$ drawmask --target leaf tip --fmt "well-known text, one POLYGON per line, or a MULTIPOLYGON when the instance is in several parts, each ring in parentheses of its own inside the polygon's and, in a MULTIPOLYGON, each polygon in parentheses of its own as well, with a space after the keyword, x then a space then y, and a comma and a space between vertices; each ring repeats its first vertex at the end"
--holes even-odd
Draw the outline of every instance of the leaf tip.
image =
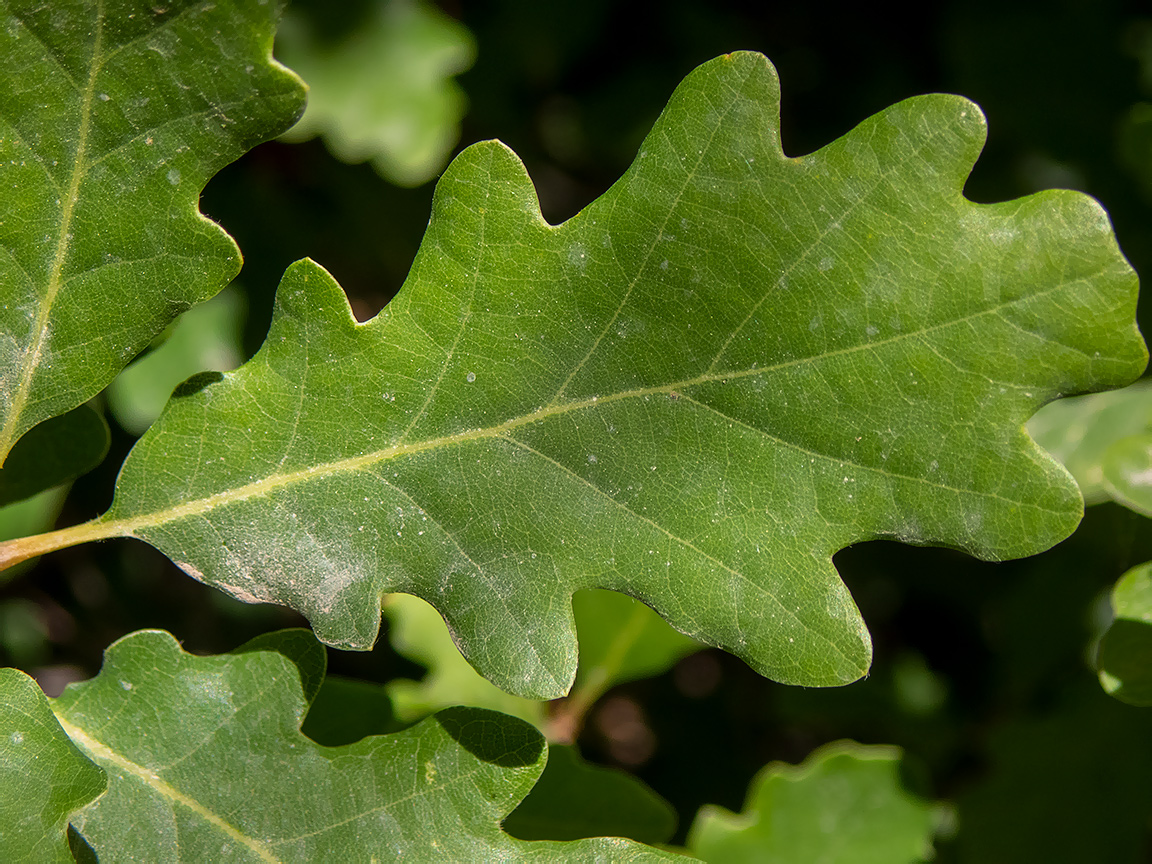
POLYGON ((286 270, 277 289, 276 302, 276 316, 304 319, 319 318, 328 326, 357 326, 357 322, 343 288, 327 269, 310 258, 305 257, 290 264, 286 270))

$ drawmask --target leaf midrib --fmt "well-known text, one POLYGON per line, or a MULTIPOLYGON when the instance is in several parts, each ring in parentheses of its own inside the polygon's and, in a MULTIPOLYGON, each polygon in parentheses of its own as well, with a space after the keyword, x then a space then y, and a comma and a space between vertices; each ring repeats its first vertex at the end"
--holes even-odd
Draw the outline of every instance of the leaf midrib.
POLYGON ((34 325, 35 341, 26 353, 19 380, 0 434, 0 452, 5 459, 17 436, 17 428, 27 402, 34 374, 39 366, 48 334, 47 322, 56 298, 62 286, 61 275, 70 247, 70 230, 81 183, 87 168, 85 163, 96 80, 103 66, 104 0, 96 0, 96 16, 91 65, 88 80, 83 93, 77 135, 77 145, 67 192, 63 197, 59 232, 52 265, 34 325))
MULTIPOLYGON (((204 514, 218 508, 268 494, 280 488, 341 473, 363 469, 386 461, 477 441, 505 438, 514 430, 561 415, 630 399, 677 394, 703 384, 768 374, 808 363, 879 348, 997 313, 1002 309, 1063 289, 1065 285, 1060 283, 1042 291, 1001 303, 983 310, 929 327, 866 343, 862 343, 768 366, 705 374, 668 384, 637 388, 617 393, 550 405, 495 425, 405 444, 401 443, 372 452, 319 464, 283 474, 275 474, 257 481, 151 513, 118 519, 113 517, 115 506, 104 516, 89 525, 99 533, 88 537, 135 536, 136 532, 181 519, 204 514)), ((809 455, 834 461, 838 464, 956 492, 1009 501, 996 493, 960 488, 818 452, 774 436, 762 429, 755 430, 781 444, 809 455)), ((731 421, 744 423, 702 403, 691 400, 731 421)), ((1015 503, 1049 512, 1057 512, 1027 501, 1015 503)), ((1023 385, 1001 382, 1016 389, 1023 385)))
POLYGON ((157 774, 120 754, 56 713, 56 719, 71 740, 85 750, 93 760, 114 767, 131 775, 167 799, 185 807, 218 829, 230 838, 248 848, 262 860, 271 864, 280 864, 280 859, 271 854, 260 841, 245 834, 221 817, 159 778, 157 774))

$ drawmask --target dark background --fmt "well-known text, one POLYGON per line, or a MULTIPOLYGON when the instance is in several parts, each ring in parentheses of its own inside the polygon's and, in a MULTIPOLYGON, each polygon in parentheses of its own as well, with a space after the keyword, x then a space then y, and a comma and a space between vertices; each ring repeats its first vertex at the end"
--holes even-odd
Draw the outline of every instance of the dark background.
MULTIPOLYGON (((1089 665, 1092 640, 1106 617, 1106 590, 1126 568, 1152 558, 1150 523, 1111 504, 1091 509, 1077 534, 1046 555, 1020 562, 982 563, 955 552, 873 543, 846 550, 835 559, 871 627, 877 651, 871 677, 836 691, 790 688, 765 681, 729 655, 706 651, 664 676, 616 688, 594 711, 580 744, 586 756, 636 772, 679 809, 682 837, 700 804, 710 802, 740 810, 748 779, 769 760, 801 761, 816 745, 841 738, 902 745, 909 788, 957 805, 938 844, 938 861, 1152 862, 1152 714, 1105 697, 1089 665), (611 718, 622 711, 643 721, 655 746, 631 750, 612 737, 611 718)), ((574 214, 621 176, 674 87, 694 66, 725 52, 751 48, 769 56, 782 78, 782 140, 789 156, 817 149, 892 102, 927 91, 959 92, 980 104, 988 118, 989 142, 965 190, 974 201, 1000 201, 1051 186, 1077 188, 1096 196, 1110 212, 1121 246, 1138 273, 1152 273, 1152 141, 1142 150, 1123 124, 1134 103, 1152 100, 1152 12, 1145 4, 1110 2, 942 2, 899 11, 865 4, 694 2, 505 2, 440 4, 475 34, 479 52, 474 68, 459 78, 470 102, 460 146, 498 136, 520 155, 537 185, 545 217, 556 223, 574 214)), ((368 166, 341 165, 315 142, 263 145, 220 174, 204 193, 202 209, 235 236, 247 259, 241 280, 251 296, 245 348, 253 354, 266 331, 275 286, 286 264, 307 254, 328 267, 348 292, 360 317, 373 315, 401 285, 427 221, 433 184, 407 191, 387 185, 368 166)), ((95 674, 104 648, 120 635, 144 627, 166 627, 192 651, 225 651, 265 629, 302 623, 291 613, 271 607, 245 607, 184 577, 152 549, 125 540, 50 555, 35 573, 0 588, 0 602, 27 600, 39 608, 48 639, 16 656, 0 649, 0 663, 39 671, 42 682, 95 674)), ((133 440, 116 428, 106 463, 76 485, 60 525, 91 518, 107 508, 116 471, 133 440)), ((420 670, 392 653, 383 637, 371 655, 331 652, 332 670, 378 681, 420 670)), ((357 23, 364 1, 303 5, 333 37, 357 23)))

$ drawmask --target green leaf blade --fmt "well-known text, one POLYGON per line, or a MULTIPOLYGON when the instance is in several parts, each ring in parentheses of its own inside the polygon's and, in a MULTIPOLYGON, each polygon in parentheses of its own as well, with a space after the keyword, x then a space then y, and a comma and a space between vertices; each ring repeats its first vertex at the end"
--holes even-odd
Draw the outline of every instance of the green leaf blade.
POLYGON ((94 395, 181 310, 218 292, 239 270, 239 252, 230 237, 198 212, 199 193, 213 174, 248 149, 288 127, 302 106, 303 90, 296 77, 270 59, 276 4, 191 0, 159 6, 120 0, 67 6, 11 2, 0 8, 3 94, 0 100, 0 176, 6 192, 0 232, 0 284, 5 302, 0 305, 0 456, 31 426, 73 408, 94 395))
POLYGON ((1137 285, 1097 203, 1060 191, 998 205, 973 205, 960 191, 985 135, 979 109, 959 97, 925 96, 892 107, 816 154, 791 160, 778 148, 776 76, 762 56, 741 53, 707 63, 681 85, 626 176, 602 198, 560 227, 544 223, 524 167, 502 144, 475 145, 455 160, 438 186, 429 229, 406 286, 376 320, 357 326, 335 281, 308 261, 286 272, 268 341, 250 365, 173 404, 126 463, 106 528, 156 544, 192 574, 243 598, 285 603, 302 611, 330 644, 364 649, 376 638, 381 592, 411 592, 439 608, 466 658, 490 680, 517 695, 551 699, 569 688, 577 661, 570 598, 579 589, 603 586, 649 604, 682 633, 733 652, 776 681, 814 685, 846 684, 868 670, 871 638, 830 557, 850 543, 881 537, 952 546, 989 559, 1033 554, 1071 533, 1083 511, 1075 484, 1026 434, 1023 421, 1057 394, 1125 383, 1143 370, 1147 355, 1133 321, 1137 285), (212 429, 213 454, 200 449, 205 429, 212 429))
POLYGON ((0 669, 0 760, 0 856, 6 862, 72 862, 65 836, 69 815, 104 792, 106 785, 105 773, 84 756, 64 733, 49 707, 48 701, 36 682, 18 670, 0 669))
POLYGON ((45 490, 64 484, 89 471, 101 462, 109 449, 110 435, 106 420, 89 405, 82 405, 67 413, 46 420, 21 438, 11 452, 9 461, 0 471, 0 507, 26 499, 45 490))
POLYGON ((537 731, 520 721, 480 709, 449 709, 404 732, 339 747, 318 746, 299 732, 307 702, 302 682, 315 694, 315 671, 325 655, 315 640, 304 646, 302 630, 262 638, 229 655, 198 657, 184 653, 168 633, 145 631, 127 636, 108 649, 100 676, 68 688, 53 707, 70 736, 109 774, 109 792, 73 817, 76 828, 102 860, 194 861, 213 860, 309 862, 382 859, 425 860, 587 860, 596 854, 617 854, 619 860, 671 860, 655 850, 622 841, 598 840, 567 844, 526 843, 501 832, 500 822, 526 794, 544 768, 546 745, 537 731))

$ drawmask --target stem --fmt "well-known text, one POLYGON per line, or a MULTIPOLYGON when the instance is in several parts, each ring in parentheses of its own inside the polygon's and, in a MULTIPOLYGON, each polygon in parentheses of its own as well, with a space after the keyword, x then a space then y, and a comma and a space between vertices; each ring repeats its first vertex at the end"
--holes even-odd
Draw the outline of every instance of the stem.
POLYGON ((641 637, 646 617, 639 601, 634 601, 636 605, 624 625, 617 632, 602 662, 592 668, 585 674, 579 675, 572 692, 565 700, 559 700, 549 721, 546 736, 552 743, 573 744, 580 733, 590 709, 609 687, 617 682, 616 678, 627 654, 641 637))
POLYGON ((0 543, 0 571, 41 555, 83 543, 118 536, 124 536, 124 532, 115 523, 103 522, 97 519, 71 527, 41 534, 7 541, 0 543))

